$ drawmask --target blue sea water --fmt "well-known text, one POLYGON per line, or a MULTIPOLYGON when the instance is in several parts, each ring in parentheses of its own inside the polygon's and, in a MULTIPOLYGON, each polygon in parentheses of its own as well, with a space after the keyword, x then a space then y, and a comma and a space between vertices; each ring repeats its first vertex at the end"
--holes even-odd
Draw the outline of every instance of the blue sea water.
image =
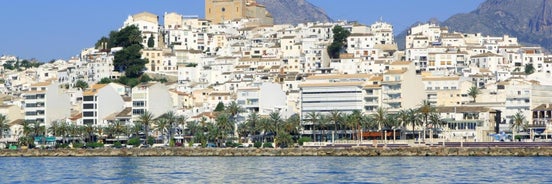
POLYGON ((552 183, 551 172, 552 158, 544 157, 39 157, 35 158, 15 157, 0 158, 0 183, 133 183, 309 183, 552 183))

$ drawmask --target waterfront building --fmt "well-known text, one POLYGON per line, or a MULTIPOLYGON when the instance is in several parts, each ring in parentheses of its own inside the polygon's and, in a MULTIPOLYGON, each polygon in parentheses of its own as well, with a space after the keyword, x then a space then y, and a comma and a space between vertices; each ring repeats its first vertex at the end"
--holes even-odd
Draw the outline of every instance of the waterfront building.
POLYGON ((151 82, 147 83, 142 83, 132 88, 131 98, 132 100, 132 117, 134 120, 147 111, 151 113, 156 117, 160 116, 165 113, 173 110, 173 106, 172 101, 168 88, 163 84, 155 82, 151 82))
POLYGON ((413 62, 405 61, 397 61, 389 64, 389 70, 383 73, 382 88, 382 107, 391 112, 397 112, 402 109, 407 109, 414 108, 420 104, 422 100, 427 98, 421 76, 416 75, 415 67, 413 62))
POLYGON ((104 127, 108 125, 106 119, 109 116, 115 113, 118 113, 125 109, 125 103, 122 97, 114 87, 110 85, 106 84, 95 84, 89 89, 83 92, 82 113, 82 120, 83 124, 87 125, 91 125, 104 127))
POLYGON ((25 117, 25 121, 32 123, 38 122, 41 126, 50 127, 51 123, 55 121, 59 121, 64 120, 70 117, 70 113, 71 107, 70 102, 70 98, 60 87, 56 82, 48 81, 50 82, 45 82, 35 83, 30 86, 28 90, 23 92, 25 117))
MULTIPOLYGON (((440 106, 435 109, 446 125, 441 130, 442 134, 440 136, 448 140, 457 142, 462 141, 492 141, 490 134, 495 133, 495 119, 496 111, 491 108, 474 106, 440 106)), ((432 127, 437 128, 441 127, 432 127)))

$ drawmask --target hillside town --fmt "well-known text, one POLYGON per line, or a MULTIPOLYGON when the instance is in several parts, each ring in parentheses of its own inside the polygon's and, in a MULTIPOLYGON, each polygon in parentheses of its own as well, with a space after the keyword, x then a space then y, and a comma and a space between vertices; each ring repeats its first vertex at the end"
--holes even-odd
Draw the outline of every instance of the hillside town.
POLYGON ((75 140, 78 133, 83 139, 110 143, 127 141, 134 135, 151 135, 156 143, 165 145, 174 144, 185 146, 225 142, 246 143, 283 141, 287 137, 278 137, 278 128, 259 128, 249 131, 240 130, 263 118, 274 123, 293 120, 298 123, 291 128, 288 135, 291 143, 302 137, 308 137, 311 144, 369 140, 414 142, 424 140, 484 142, 503 141, 546 141, 550 138, 552 111, 552 56, 539 47, 521 45, 516 38, 508 35, 489 35, 456 32, 432 23, 423 23, 409 29, 404 50, 399 49, 394 39, 395 31, 392 25, 381 19, 368 26, 349 20, 328 23, 311 22, 294 25, 274 25, 270 13, 254 1, 239 3, 232 1, 207 1, 205 18, 183 15, 173 12, 160 15, 144 12, 128 16, 122 23, 121 30, 132 25, 141 31, 141 59, 147 61, 142 72, 150 78, 134 85, 111 82, 125 77, 125 72, 114 65, 115 56, 124 48, 117 47, 109 48, 103 43, 83 49, 75 58, 55 60, 33 67, 23 66, 9 67, 22 62, 17 56, 0 56, 0 126, 0 145, 19 144, 31 134, 35 138, 27 141, 36 145, 75 140), (197 126, 202 130, 210 124, 228 127, 210 139, 198 140, 197 126), (331 53, 328 48, 336 39, 336 29, 348 32, 338 53, 331 53), (145 113, 152 122, 144 129, 115 132, 115 126, 131 127, 144 122, 145 113), (59 132, 60 125, 89 128, 82 133, 59 132), (354 114, 360 117, 370 117, 367 123, 355 123, 354 114), (408 119, 409 111, 417 111, 421 116, 408 119))

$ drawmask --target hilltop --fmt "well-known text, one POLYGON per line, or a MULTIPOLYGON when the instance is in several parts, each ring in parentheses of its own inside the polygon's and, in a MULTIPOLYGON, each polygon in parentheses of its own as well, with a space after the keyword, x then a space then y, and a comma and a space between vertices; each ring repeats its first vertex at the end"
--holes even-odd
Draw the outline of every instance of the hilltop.
POLYGON ((265 6, 274 18, 274 24, 295 24, 307 22, 332 22, 331 18, 326 14, 324 10, 316 6, 305 0, 257 0, 257 2, 265 6))
MULTIPOLYGON (((467 13, 457 14, 440 23, 443 26, 447 26, 452 31, 477 33, 481 33, 485 35, 508 35, 517 37, 522 44, 527 45, 538 45, 549 51, 552 50, 552 0, 488 0, 483 3, 474 11, 467 13)), ((404 50, 404 40, 408 29, 396 36, 400 48, 404 50)))

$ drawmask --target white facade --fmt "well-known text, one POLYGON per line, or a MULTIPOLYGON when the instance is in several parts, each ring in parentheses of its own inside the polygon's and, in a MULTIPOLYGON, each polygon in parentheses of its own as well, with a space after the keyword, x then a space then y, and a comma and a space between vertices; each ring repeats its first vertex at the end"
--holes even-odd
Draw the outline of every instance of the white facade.
POLYGON ((49 127, 53 121, 57 121, 64 120, 70 117, 70 111, 71 109, 69 96, 62 91, 57 83, 37 83, 32 85, 31 85, 30 89, 23 94, 24 100, 25 121, 33 122, 37 122, 44 126, 49 127))
POLYGON ((89 124, 103 127, 107 126, 106 118, 110 115, 120 112, 125 108, 125 103, 122 98, 116 90, 111 85, 103 84, 96 84, 88 90, 83 93, 82 114, 83 114, 82 119, 83 124, 89 124))
POLYGON ((172 110, 173 106, 171 96, 167 87, 160 83, 142 83, 132 88, 132 115, 133 119, 137 118, 146 111, 152 113, 156 117, 161 115, 172 110))

